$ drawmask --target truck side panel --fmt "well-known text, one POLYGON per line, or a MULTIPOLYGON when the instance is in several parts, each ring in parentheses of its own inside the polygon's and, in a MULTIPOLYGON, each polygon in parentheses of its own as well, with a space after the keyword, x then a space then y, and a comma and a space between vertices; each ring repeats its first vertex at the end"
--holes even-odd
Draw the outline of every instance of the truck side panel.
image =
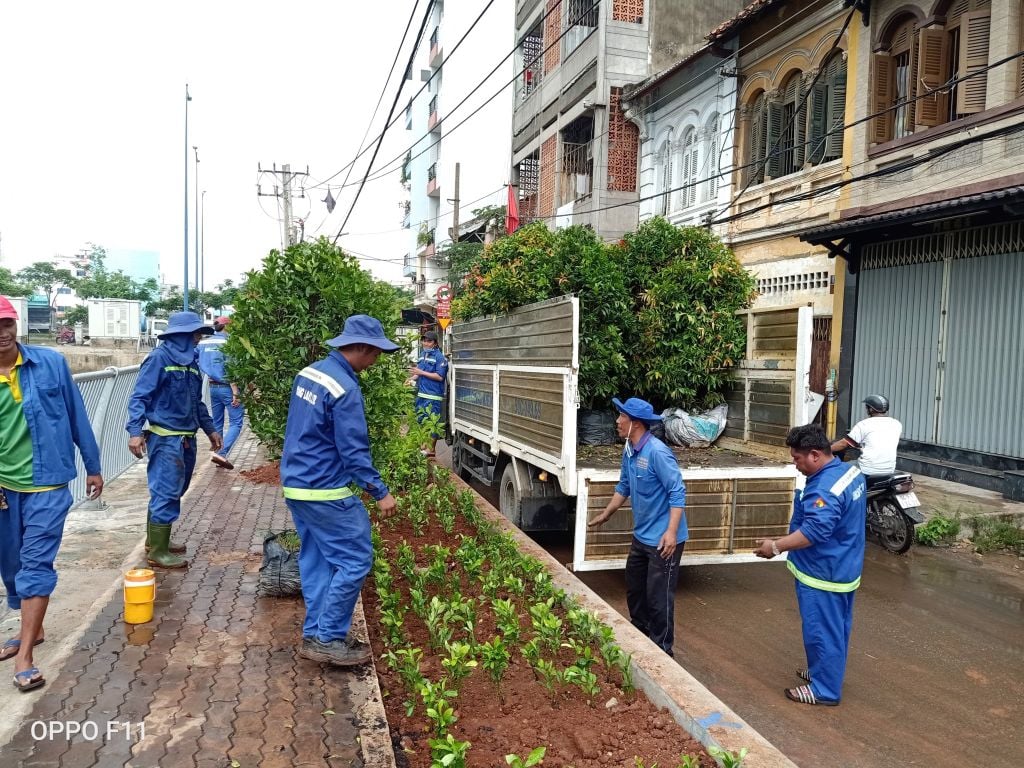
MULTIPOLYGON (((788 531, 794 493, 802 481, 792 466, 681 470, 686 487, 686 503, 685 512, 689 535, 681 564, 755 561, 752 551, 757 539, 785 535, 788 531)), ((574 548, 574 570, 623 569, 632 537, 632 512, 628 501, 598 531, 588 530, 585 523, 604 509, 613 494, 618 478, 618 472, 582 470, 577 501, 577 515, 574 548)))

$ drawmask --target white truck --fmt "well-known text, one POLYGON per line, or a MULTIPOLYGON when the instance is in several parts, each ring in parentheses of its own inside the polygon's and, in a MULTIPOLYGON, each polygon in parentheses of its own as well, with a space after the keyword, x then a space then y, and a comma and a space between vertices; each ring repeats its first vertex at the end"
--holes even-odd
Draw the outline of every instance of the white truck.
MULTIPOLYGON (((624 568, 633 526, 628 502, 598 531, 587 530, 587 520, 602 510, 618 482, 621 447, 595 448, 577 446, 579 347, 579 300, 569 295, 522 307, 504 315, 452 324, 448 417, 454 471, 498 488, 501 512, 523 530, 574 530, 574 570, 624 568)), ((759 561, 751 554, 755 539, 787 533, 795 488, 802 487, 802 478, 788 459, 783 440, 790 425, 808 423, 815 400, 808 391, 812 315, 809 306, 748 312, 747 358, 739 365, 727 399, 731 410, 725 433, 713 449, 676 451, 687 490, 686 513, 690 536, 683 558, 683 564, 759 561)))

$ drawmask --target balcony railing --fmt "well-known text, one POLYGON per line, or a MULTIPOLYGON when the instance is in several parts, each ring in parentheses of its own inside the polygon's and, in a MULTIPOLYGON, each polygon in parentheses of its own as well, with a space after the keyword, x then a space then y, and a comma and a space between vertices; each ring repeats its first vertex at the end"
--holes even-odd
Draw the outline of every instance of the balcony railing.
POLYGON ((428 111, 429 116, 428 119, 428 129, 433 129, 438 121, 438 99, 436 94, 429 102, 428 111))
POLYGON ((435 27, 430 38, 430 50, 428 62, 430 67, 436 67, 438 64, 441 57, 441 48, 439 42, 439 27, 435 27))
POLYGON ((563 143, 560 183, 559 204, 564 205, 590 195, 591 191, 593 168, 592 143, 563 143))
POLYGON ((562 44, 562 59, 567 58, 572 52, 578 48, 589 35, 597 29, 598 21, 599 5, 591 0, 568 0, 565 9, 562 44))

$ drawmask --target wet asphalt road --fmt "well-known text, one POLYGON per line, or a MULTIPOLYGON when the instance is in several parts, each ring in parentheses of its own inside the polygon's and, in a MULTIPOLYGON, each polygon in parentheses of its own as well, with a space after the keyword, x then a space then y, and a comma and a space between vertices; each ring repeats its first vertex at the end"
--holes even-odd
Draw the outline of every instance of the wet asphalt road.
MULTIPOLYGON (((894 556, 869 542, 861 589, 857 593, 850 653, 842 705, 838 707, 812 707, 787 701, 781 690, 801 683, 794 671, 805 666, 792 578, 783 563, 695 566, 682 569, 676 607, 676 657, 686 669, 802 768, 876 768, 887 766, 1021 768, 1024 761, 1024 570, 998 569, 940 551, 916 547, 905 557, 894 556)), ((579 573, 578 577, 621 613, 627 616, 622 571, 579 573)), ((571 561, 571 534, 546 534, 536 539, 561 562, 571 561)), ((474 487, 495 504, 496 493, 474 483, 474 487)))

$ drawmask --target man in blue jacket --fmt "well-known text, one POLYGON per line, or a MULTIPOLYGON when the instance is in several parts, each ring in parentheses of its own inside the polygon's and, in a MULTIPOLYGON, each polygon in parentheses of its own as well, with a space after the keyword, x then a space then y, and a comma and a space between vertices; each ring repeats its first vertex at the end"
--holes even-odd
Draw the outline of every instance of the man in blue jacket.
MULTIPOLYGON (((448 362, 438 347, 438 334, 432 330, 422 335, 423 351, 415 367, 409 368, 409 373, 414 377, 417 387, 417 395, 415 405, 418 423, 422 423, 427 419, 433 417, 442 418, 442 409, 448 366, 448 362)), ((428 456, 434 456, 439 433, 432 433, 428 456)))
POLYGON ((649 426, 661 420, 649 402, 632 397, 624 403, 613 397, 613 403, 619 413, 616 423, 618 435, 626 440, 621 465, 620 478, 612 498, 603 511, 588 523, 589 528, 600 527, 630 497, 634 524, 633 537, 625 569, 627 601, 631 622, 669 655, 673 655, 674 629, 674 605, 680 559, 688 536, 688 530, 684 513, 685 489, 679 465, 672 451, 649 431, 649 426))
POLYGON ((196 462, 196 432, 200 428, 208 435, 214 452, 221 448, 221 438, 202 399, 202 381, 196 358, 196 348, 202 337, 213 332, 194 312, 179 312, 171 315, 166 328, 159 336, 161 344, 149 354, 142 364, 128 407, 128 448, 137 458, 149 454, 147 473, 150 498, 147 523, 148 564, 163 568, 184 568, 188 561, 180 556, 186 547, 171 542, 171 526, 180 516, 181 500, 189 486, 196 462))
POLYGON ((43 686, 45 679, 33 663, 33 647, 44 641, 43 621, 57 578, 53 565, 62 537, 63 527, 73 499, 67 485, 76 477, 75 449, 77 445, 86 473, 87 498, 98 499, 103 489, 99 451, 82 397, 64 357, 52 349, 17 344, 17 312, 8 300, 0 296, 0 571, 11 610, 21 610, 21 634, 0 645, 0 661, 15 658, 14 685, 23 692, 43 686))
POLYGON ((211 462, 223 468, 233 470, 234 466, 229 457, 230 452, 242 429, 245 410, 241 402, 237 385, 228 381, 224 351, 224 346, 227 341, 228 335, 225 330, 230 322, 230 317, 222 316, 214 321, 214 333, 200 341, 198 347, 198 362, 200 370, 209 380, 212 417, 216 431, 224 435, 221 450, 211 452, 211 462), (228 427, 226 435, 223 431, 226 413, 228 418, 228 427))
POLYGON ((300 537, 299 567, 306 612, 300 656, 345 667, 370 662, 371 652, 369 646, 349 636, 353 611, 373 559, 369 516, 357 493, 350 488, 354 483, 374 498, 383 516, 392 514, 397 504, 373 464, 358 374, 375 363, 382 352, 393 352, 399 347, 385 337, 380 321, 366 315, 349 316, 342 333, 326 343, 335 349, 325 357, 300 371, 294 381, 287 420, 281 464, 282 491, 300 537))
POLYGON ((796 673, 808 684, 785 690, 787 698, 803 704, 835 706, 840 702, 852 626, 854 595, 860 584, 865 548, 866 487, 864 477, 856 465, 845 464, 833 455, 830 442, 822 429, 815 424, 791 429, 785 440, 797 470, 807 477, 805 488, 796 494, 789 535, 773 540, 761 540, 754 554, 768 559, 788 551, 788 567, 794 576, 804 644, 808 667, 796 673))

